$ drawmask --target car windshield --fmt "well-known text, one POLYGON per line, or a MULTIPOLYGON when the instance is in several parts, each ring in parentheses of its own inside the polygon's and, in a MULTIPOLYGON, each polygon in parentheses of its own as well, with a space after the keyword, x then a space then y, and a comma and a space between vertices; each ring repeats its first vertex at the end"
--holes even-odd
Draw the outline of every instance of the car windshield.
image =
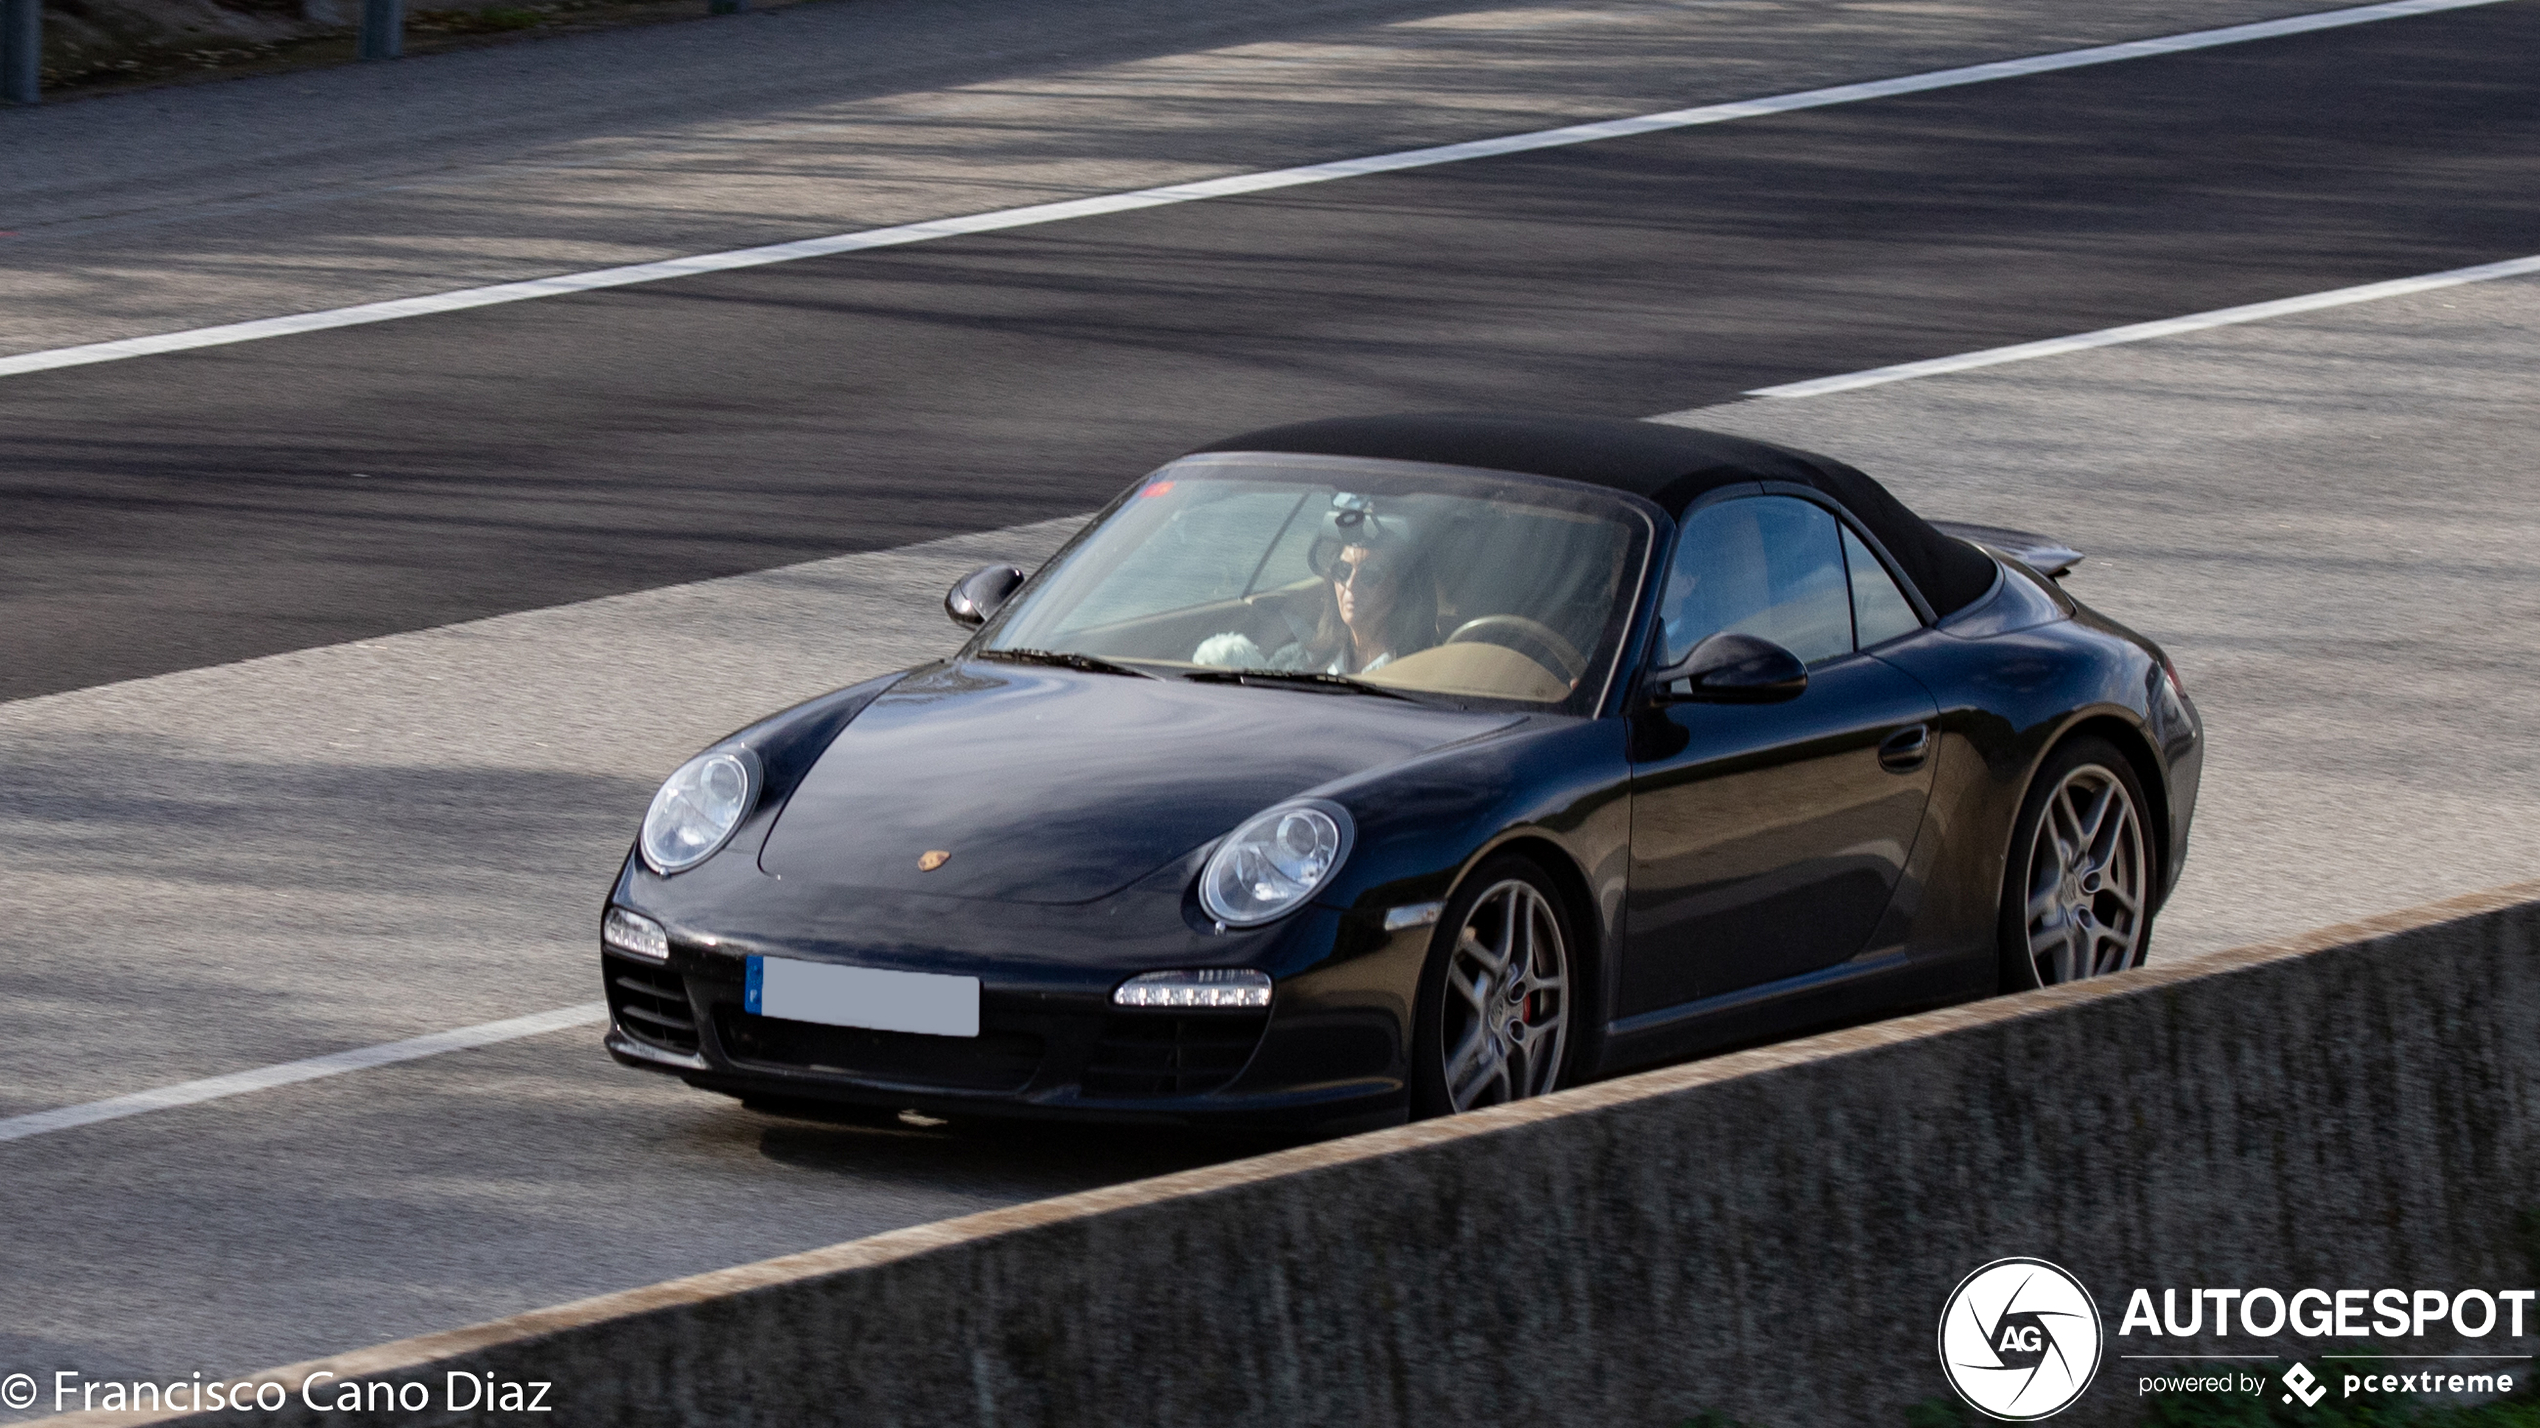
POLYGON ((978 651, 1034 658, 1079 657, 1164 676, 1287 683, 1589 710, 1601 696, 1641 577, 1651 524, 1631 501, 1607 491, 1533 477, 1407 462, 1252 454, 1192 456, 1160 470, 1064 552, 983 632, 978 651))

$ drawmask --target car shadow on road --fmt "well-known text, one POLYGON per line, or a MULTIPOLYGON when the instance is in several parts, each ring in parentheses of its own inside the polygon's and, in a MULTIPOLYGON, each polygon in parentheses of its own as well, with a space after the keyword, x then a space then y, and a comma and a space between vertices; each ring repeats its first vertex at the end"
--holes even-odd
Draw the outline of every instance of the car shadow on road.
POLYGON ((757 1124, 759 1154, 794 1169, 890 1178, 948 1193, 984 1193, 1009 1202, 1021 1192, 1037 1199, 1265 1154, 1317 1139, 1310 1134, 1255 1131, 1203 1131, 1181 1126, 1049 1122, 982 1117, 947 1120, 911 1112, 833 1113, 791 1108, 781 1111, 735 1107, 733 1113, 757 1124))

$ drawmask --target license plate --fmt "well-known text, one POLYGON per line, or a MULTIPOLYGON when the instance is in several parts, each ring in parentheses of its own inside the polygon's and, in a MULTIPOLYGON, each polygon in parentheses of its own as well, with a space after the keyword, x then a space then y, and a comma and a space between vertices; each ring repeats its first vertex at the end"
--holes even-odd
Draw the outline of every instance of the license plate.
POLYGON ((753 955, 748 957, 745 1010, 756 1015, 833 1026, 960 1037, 979 1035, 980 981, 974 977, 903 972, 753 955))

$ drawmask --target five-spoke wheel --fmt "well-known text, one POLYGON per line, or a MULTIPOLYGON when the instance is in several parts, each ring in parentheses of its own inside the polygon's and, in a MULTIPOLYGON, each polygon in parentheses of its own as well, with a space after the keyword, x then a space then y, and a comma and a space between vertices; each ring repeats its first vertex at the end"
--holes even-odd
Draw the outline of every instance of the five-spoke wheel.
POLYGON ((1555 892, 1531 862, 1506 857, 1477 868, 1448 909, 1452 938, 1436 951, 1422 1017, 1421 1062, 1416 1075, 1418 1107, 1426 1114, 1459 1112, 1543 1094, 1558 1086, 1570 1047, 1573 967, 1565 915, 1555 892))
POLYGON ((2125 758, 2101 740, 2085 737, 2061 747, 2039 772, 2016 829, 2002 915, 2006 989, 2057 985, 2138 967, 2148 949, 2152 878, 2139 782, 2125 758))

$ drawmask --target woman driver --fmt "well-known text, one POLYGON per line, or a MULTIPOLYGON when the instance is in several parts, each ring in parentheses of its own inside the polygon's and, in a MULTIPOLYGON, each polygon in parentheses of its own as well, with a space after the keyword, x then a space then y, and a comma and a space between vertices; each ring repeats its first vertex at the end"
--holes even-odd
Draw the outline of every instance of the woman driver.
POLYGON ((1358 508, 1337 511, 1332 539, 1341 545, 1323 570, 1326 597, 1314 633, 1265 655, 1254 639, 1240 633, 1218 634, 1202 642, 1192 656, 1195 663, 1228 667, 1316 671, 1347 675, 1364 673, 1435 643, 1437 614, 1434 584, 1422 566, 1408 528, 1400 517, 1379 517, 1358 508))

